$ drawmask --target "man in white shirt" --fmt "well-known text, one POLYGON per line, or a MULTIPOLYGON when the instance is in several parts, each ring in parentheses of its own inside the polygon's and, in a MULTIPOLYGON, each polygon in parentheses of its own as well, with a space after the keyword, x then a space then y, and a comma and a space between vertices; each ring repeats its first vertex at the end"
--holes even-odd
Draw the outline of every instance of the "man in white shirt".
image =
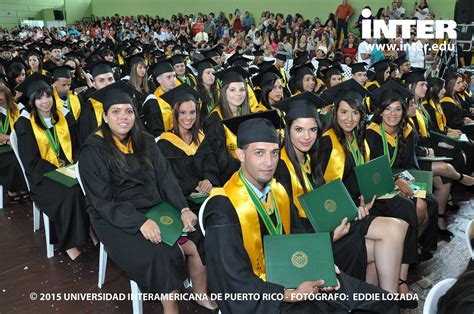
POLYGON ((204 33, 204 28, 205 27, 201 26, 199 34, 198 32, 194 38, 194 41, 197 43, 203 43, 201 42, 207 43, 208 41, 208 35, 205 31, 204 33))
POLYGON ((248 36, 252 41, 255 37, 255 33, 257 30, 255 24, 251 24, 251 26, 247 34, 247 38, 248 36))
POLYGON ((366 62, 369 66, 369 68, 372 64, 372 62, 371 58, 373 47, 372 48, 373 38, 367 38, 359 44, 357 54, 357 63, 364 62, 366 62))
POLYGON ((409 60, 411 64, 412 67, 421 68, 425 68, 426 66, 426 61, 428 61, 432 60, 432 57, 428 50, 428 46, 424 46, 429 42, 425 39, 419 39, 419 40, 411 44, 409 54, 409 60))

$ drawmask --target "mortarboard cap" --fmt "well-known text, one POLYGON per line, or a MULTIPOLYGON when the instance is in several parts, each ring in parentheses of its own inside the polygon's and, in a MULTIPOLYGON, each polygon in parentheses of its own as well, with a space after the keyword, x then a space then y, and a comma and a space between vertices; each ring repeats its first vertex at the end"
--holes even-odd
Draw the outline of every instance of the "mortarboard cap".
POLYGON ((309 92, 304 92, 297 95, 280 101, 272 105, 274 107, 286 113, 285 119, 290 120, 301 118, 316 118, 320 116, 317 112, 317 109, 327 106, 329 103, 322 98, 313 93, 309 92))
POLYGON ((107 73, 113 73, 113 72, 112 68, 118 65, 115 64, 110 62, 99 60, 88 64, 86 65, 88 66, 84 67, 84 70, 90 73, 94 78, 99 75, 107 73))
POLYGON ((314 66, 310 63, 306 63, 308 64, 305 64, 297 66, 293 66, 290 71, 290 75, 293 77, 301 78, 305 75, 307 74, 315 76, 314 75, 314 66))
POLYGON ((127 58, 126 59, 127 64, 131 67, 135 64, 140 62, 144 62, 145 61, 143 53, 137 53, 139 54, 135 54, 127 58))
POLYGON ((303 65, 309 62, 310 62, 310 60, 309 56, 307 52, 301 52, 303 53, 299 53, 297 57, 293 60, 293 66, 298 66, 303 65))
POLYGON ((199 97, 196 91, 191 87, 187 84, 182 84, 161 95, 160 97, 164 100, 172 107, 173 107, 179 102, 187 101, 191 100, 195 102, 197 105, 199 98, 199 97))
POLYGON ((15 89, 24 94, 22 95, 28 98, 28 99, 37 91, 44 88, 51 88, 51 82, 52 84, 51 78, 48 77, 35 72, 31 75, 26 78, 26 79, 15 89))
POLYGON ((260 68, 259 74, 253 77, 252 80, 254 86, 258 86, 262 87, 264 84, 273 80, 281 79, 283 77, 282 76, 280 72, 275 66, 270 64, 269 66, 265 66, 260 68))
POLYGON ((206 69, 210 68, 214 68, 217 64, 215 61, 209 58, 204 59, 193 63, 190 65, 197 70, 199 74, 200 73, 202 72, 206 69))
POLYGON ((326 69, 321 70, 321 73, 325 76, 323 77, 329 78, 333 75, 342 75, 340 74, 344 71, 343 70, 340 65, 334 65, 328 68, 324 68, 326 69))
POLYGON ((401 57, 396 58, 394 61, 395 64, 399 67, 403 65, 405 63, 410 62, 405 56, 401 56, 401 57))
POLYGON ((348 65, 351 69, 352 70, 352 74, 354 74, 358 72, 366 72, 367 70, 366 68, 368 64, 365 62, 361 62, 359 63, 355 63, 348 65))
POLYGON ((215 76, 222 81, 222 86, 235 82, 245 82, 245 79, 248 77, 249 73, 239 66, 233 66, 223 70, 214 73, 215 76))
POLYGON ((175 54, 170 58, 168 59, 170 63, 174 66, 178 64, 184 64, 186 56, 182 54, 175 54))
POLYGON ((132 99, 135 92, 135 88, 128 83, 122 80, 119 80, 91 94, 90 97, 91 98, 98 101, 102 103, 104 112, 107 112, 109 108, 113 105, 118 104, 128 104, 133 105, 132 99))
POLYGON ((372 92, 372 98, 376 102, 371 102, 371 106, 376 107, 382 105, 385 101, 390 100, 399 100, 404 102, 408 99, 413 98, 413 93, 408 90, 402 85, 394 80, 388 80, 379 88, 372 92))
POLYGON ((276 130, 280 128, 280 118, 276 110, 264 111, 223 120, 224 125, 228 127, 230 131, 237 135, 237 145, 240 149, 249 144, 260 142, 280 144, 280 142, 278 134, 276 130))
POLYGON ((149 70, 152 75, 156 77, 162 74, 170 72, 174 72, 174 69, 170 62, 163 56, 155 64, 151 65, 149 70))
POLYGON ((426 70, 421 68, 416 68, 412 67, 410 72, 403 74, 401 78, 404 82, 406 85, 414 83, 421 81, 426 81, 426 79, 424 76, 424 74, 426 70))
POLYGON ((370 67, 372 68, 377 72, 382 70, 385 71, 389 66, 390 60, 386 59, 382 59, 382 60, 376 62, 370 67))
POLYGON ((342 100, 349 100, 353 99, 357 100, 362 101, 364 97, 370 97, 370 92, 358 83, 353 79, 350 79, 337 85, 324 90, 321 96, 324 99, 329 103, 338 104, 342 100))
POLYGON ((72 77, 71 73, 74 69, 69 66, 65 65, 61 66, 58 66, 51 69, 50 72, 52 73, 53 79, 54 80, 58 79, 59 78, 70 78, 72 77))
POLYGON ((275 58, 284 62, 286 62, 286 61, 288 57, 286 54, 279 52, 278 51, 275 55, 275 58))

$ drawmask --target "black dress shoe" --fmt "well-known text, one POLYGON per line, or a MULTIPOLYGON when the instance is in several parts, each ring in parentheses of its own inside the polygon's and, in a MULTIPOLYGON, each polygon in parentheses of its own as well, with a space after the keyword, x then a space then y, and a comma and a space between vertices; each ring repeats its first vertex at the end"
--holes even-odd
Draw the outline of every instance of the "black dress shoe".
POLYGON ((438 227, 438 235, 444 238, 449 238, 454 237, 454 234, 448 230, 446 229, 442 229, 438 227))
POLYGON ((83 252, 77 256, 73 261, 80 264, 84 264, 92 262, 92 259, 84 252, 83 252))
POLYGON ((422 251, 418 256, 420 262, 423 262, 431 259, 432 257, 433 259, 433 254, 429 252, 424 252, 422 251))
POLYGON ((416 309, 418 306, 418 301, 416 300, 399 300, 398 303, 400 308, 405 309, 416 309))

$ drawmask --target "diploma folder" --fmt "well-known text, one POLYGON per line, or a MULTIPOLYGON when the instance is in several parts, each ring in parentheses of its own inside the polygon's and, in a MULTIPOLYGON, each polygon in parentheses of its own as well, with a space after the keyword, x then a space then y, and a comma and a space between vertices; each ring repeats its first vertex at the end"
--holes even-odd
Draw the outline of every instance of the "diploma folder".
POLYGON ((386 194, 393 192, 395 187, 392 175, 392 172, 387 155, 383 155, 355 168, 355 172, 360 192, 363 196, 365 202, 370 202, 375 194, 377 198, 386 194))
POLYGON ((0 145, 0 154, 11 152, 12 152, 12 148, 8 145, 0 145))
POLYGON ((310 233, 306 234, 279 235, 277 236, 264 235, 265 266, 266 276, 267 281, 281 285, 287 288, 297 288, 299 284, 305 281, 314 281, 324 279, 324 284, 320 287, 335 287, 337 284, 332 247, 329 233, 310 233))
POLYGON ((338 226, 339 226, 343 218, 347 217, 350 222, 358 216, 358 210, 346 188, 340 179, 337 179, 318 188, 299 196, 298 198, 304 210, 314 229, 318 232, 331 232, 338 226))
POLYGON ((182 234, 183 232, 184 226, 181 219, 181 213, 170 204, 167 202, 162 202, 152 207, 145 215, 150 219, 156 222, 160 229, 161 235, 161 241, 169 245, 169 246, 173 246, 182 234))
MULTIPOLYGON (((415 179, 413 183, 418 186, 422 188, 426 193, 425 194, 430 195, 433 194, 433 175, 432 171, 427 171, 411 169, 406 170, 407 171, 415 178, 415 179)), ((397 174, 401 172, 406 171, 403 169, 393 169, 393 174, 397 174)), ((426 198, 426 195, 423 197, 420 196, 420 198, 426 198)), ((415 197, 417 197, 416 194, 415 197)))
POLYGON ((449 136, 442 133, 437 132, 433 131, 430 131, 430 137, 435 140, 439 142, 443 142, 454 147, 454 148, 461 151, 464 145, 463 143, 469 143, 466 137, 461 137, 458 139, 449 136))
POLYGON ((78 180, 75 176, 75 164, 74 164, 58 168, 52 171, 50 171, 44 174, 44 176, 56 182, 64 185, 68 187, 72 187, 78 184, 78 180))

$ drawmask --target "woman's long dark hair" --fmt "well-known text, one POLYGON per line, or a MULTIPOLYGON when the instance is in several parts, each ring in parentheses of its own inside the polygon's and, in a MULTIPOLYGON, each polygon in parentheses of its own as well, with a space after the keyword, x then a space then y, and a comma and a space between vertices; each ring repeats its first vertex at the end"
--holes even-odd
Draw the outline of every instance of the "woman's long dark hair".
MULTIPOLYGON (((126 140, 131 139, 133 151, 132 158, 134 158, 147 169, 153 169, 152 163, 149 157, 149 153, 145 141, 144 133, 139 122, 139 118, 135 106, 131 105, 135 116, 135 122, 126 139, 126 140)), ((102 116, 102 124, 98 129, 102 131, 105 147, 108 154, 108 165, 111 166, 115 165, 119 169, 123 170, 128 174, 131 170, 130 166, 126 159, 124 154, 120 152, 120 151, 114 143, 112 132, 108 124, 104 122, 104 118, 102 116)))
MULTIPOLYGON (((316 140, 314 144, 307 153, 311 159, 310 163, 311 175, 312 182, 317 188, 325 183, 320 162, 321 158, 321 146, 322 124, 318 116, 314 116, 318 129, 318 135, 316 140)), ((290 138, 290 130, 293 123, 296 119, 292 120, 285 119, 286 126, 285 133, 284 146, 296 173, 296 175, 305 193, 307 192, 303 175, 300 164, 297 158, 296 153, 290 138)))
POLYGON ((385 82, 384 78, 384 74, 388 67, 390 66, 387 66, 387 68, 384 68, 383 71, 381 70, 375 72, 374 78, 381 86, 385 82))
MULTIPOLYGON (((198 106, 193 100, 194 106, 195 104, 196 116, 196 120, 191 129, 192 138, 192 142, 199 146, 200 142, 199 138, 200 124, 200 111, 198 106)), ((174 134, 178 135, 181 139, 182 138, 182 134, 180 134, 179 129, 179 125, 178 120, 180 107, 184 102, 189 101, 191 100, 189 99, 187 100, 182 100, 176 103, 173 108, 172 112, 173 120, 173 126, 172 130, 174 134)))
POLYGON ((461 78, 462 80, 462 76, 458 73, 454 73, 451 77, 447 83, 445 88, 446 90, 446 96, 453 98, 457 103, 457 107, 461 107, 461 103, 457 94, 454 90, 455 85, 458 78, 461 78))
POLYGON ((53 93, 52 89, 48 87, 45 87, 38 90, 31 95, 29 99, 29 104, 32 109, 31 113, 34 115, 36 123, 43 129, 45 129, 46 128, 41 121, 41 119, 37 110, 35 103, 35 101, 40 99, 44 96, 53 98, 52 99, 51 116, 51 123, 54 124, 59 120, 59 117, 57 113, 57 109, 53 95, 53 93))
POLYGON ((7 77, 9 84, 11 89, 15 88, 17 84, 15 80, 21 74, 22 70, 24 70, 26 76, 26 70, 23 64, 19 62, 13 62, 10 66, 8 70, 7 77))
POLYGON ((269 93, 273 90, 276 79, 273 79, 273 80, 265 82, 261 87, 260 98, 261 103, 268 109, 271 109, 271 105, 269 99, 269 93))
POLYGON ((439 94, 442 89, 443 89, 445 82, 445 80, 441 78, 436 77, 432 77, 427 80, 428 84, 428 89, 425 97, 428 102, 431 100, 436 104, 439 103, 439 94))
POLYGON ((199 93, 200 97, 204 98, 202 100, 203 104, 207 104, 212 103, 211 97, 211 95, 214 101, 214 106, 218 105, 217 104, 218 98, 219 92, 218 94, 217 79, 212 85, 210 89, 210 95, 204 85, 202 78, 205 69, 203 70, 198 72, 196 89, 199 93))
POLYGON ((359 123, 355 129, 355 139, 358 146, 363 156, 365 156, 365 146, 364 141, 366 137, 366 132, 367 116, 365 111, 365 107, 361 101, 354 99, 346 98, 348 99, 342 99, 335 104, 335 108, 333 110, 331 121, 327 129, 333 129, 338 139, 344 150, 345 154, 350 154, 347 144, 345 133, 339 125, 337 121, 337 113, 342 101, 344 101, 353 109, 357 110, 360 115, 360 119, 359 123))
POLYGON ((402 108, 402 117, 400 122, 397 126, 396 131, 397 129, 397 136, 399 140, 400 146, 398 152, 399 155, 403 155, 407 143, 407 139, 404 136, 404 129, 410 124, 408 118, 407 111, 408 105, 404 102, 397 99, 389 99, 384 101, 381 105, 376 108, 374 114, 371 121, 376 123, 380 125, 382 122, 382 117, 381 115, 383 111, 395 101, 400 101, 402 108))

